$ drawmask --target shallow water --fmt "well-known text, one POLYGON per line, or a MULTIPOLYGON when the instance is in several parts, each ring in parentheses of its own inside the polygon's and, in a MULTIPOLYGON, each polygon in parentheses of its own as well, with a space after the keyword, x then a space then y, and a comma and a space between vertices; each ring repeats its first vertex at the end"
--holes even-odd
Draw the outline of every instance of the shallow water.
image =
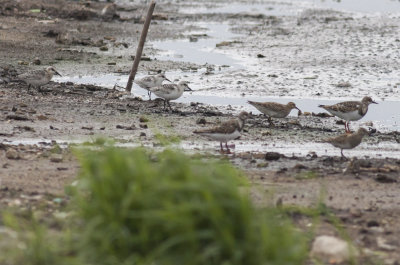
MULTIPOLYGON (((224 96, 220 95, 213 95, 213 91, 203 90, 195 90, 199 88, 191 84, 191 87, 196 91, 187 93, 186 91, 183 96, 174 102, 188 103, 197 102, 208 105, 223 106, 230 105, 236 109, 250 111, 256 114, 260 112, 246 102, 249 100, 252 101, 269 102, 271 101, 285 104, 290 101, 295 102, 298 107, 304 112, 312 112, 317 113, 325 111, 317 106, 320 105, 331 105, 343 101, 343 98, 331 99, 317 98, 271 97, 246 95, 242 97, 235 97, 228 94, 224 96)), ((379 105, 371 104, 365 117, 359 121, 362 122, 371 121, 377 129, 384 132, 391 131, 395 131, 400 129, 400 114, 399 110, 400 102, 387 100, 381 101, 377 100, 379 105)), ((90 84, 112 88, 115 84, 124 87, 127 81, 128 76, 122 75, 110 74, 99 76, 63 77, 56 79, 62 82, 70 81, 75 83, 90 84)), ((134 84, 131 92, 136 96, 140 96, 144 99, 147 99, 147 91, 134 84)), ((166 75, 174 77, 183 74, 175 72, 166 75)), ((290 116, 296 116, 298 112, 293 110, 290 116)), ((357 98, 348 98, 345 100, 362 100, 357 98)), ((189 72, 185 75, 194 75, 189 72)), ((142 76, 138 74, 138 79, 142 76)))
POLYGON ((234 3, 227 5, 223 3, 214 5, 208 8, 204 5, 181 8, 180 12, 193 14, 196 13, 226 13, 230 14, 241 13, 259 13, 267 15, 295 15, 309 8, 314 8, 333 9, 346 12, 353 12, 367 14, 395 14, 400 13, 400 2, 396 0, 279 0, 271 1, 265 0, 267 1, 258 1, 255 3, 234 3))
POLYGON ((216 44, 217 44, 223 41, 229 41, 241 35, 232 33, 229 29, 231 27, 227 24, 213 23, 199 23, 195 26, 203 27, 205 31, 196 31, 190 32, 190 35, 199 34, 207 34, 207 37, 199 37, 197 41, 193 42, 190 42, 189 38, 181 40, 168 40, 152 42, 153 47, 160 50, 159 56, 157 56, 157 60, 164 60, 181 61, 202 64, 227 65, 233 68, 243 68, 244 66, 240 64, 239 60, 235 59, 228 55, 224 54, 216 48, 216 44))
POLYGON ((393 13, 400 13, 400 2, 396 0, 294 0, 291 2, 302 2, 302 3, 306 2, 312 4, 317 7, 330 8, 342 11, 358 12, 363 13, 378 13, 382 14, 393 13))
MULTIPOLYGON (((340 150, 331 146, 330 144, 323 143, 319 143, 317 138, 315 142, 283 141, 277 141, 271 142, 266 136, 264 141, 243 141, 241 140, 231 141, 230 144, 235 143, 235 147, 230 149, 234 152, 278 152, 287 156, 296 156, 303 157, 313 153, 319 156, 340 156, 340 150)), ((383 158, 387 157, 396 158, 400 158, 400 145, 389 142, 381 142, 378 144, 370 144, 362 143, 357 147, 351 150, 343 150, 346 157, 370 158, 383 158)), ((170 145, 172 147, 187 151, 200 150, 207 152, 212 152, 219 151, 220 148, 218 143, 213 141, 209 141, 205 140, 187 141, 182 141, 178 144, 170 145)), ((8 144, 17 145, 48 145, 54 140, 42 139, 31 139, 23 139, 7 141, 8 144)), ((69 140, 61 139, 55 140, 59 146, 65 148, 72 144, 81 144, 85 142, 91 142, 94 138, 90 138, 77 140, 78 139, 69 140)), ((145 147, 154 148, 153 142, 146 141, 142 142, 115 143, 114 146, 121 147, 127 147, 132 148, 141 146, 145 147)), ((161 146, 157 149, 164 149, 161 146)))
MULTIPOLYGON (((174 81, 184 79, 190 81, 193 92, 184 94, 177 102, 187 103, 198 102, 210 105, 223 106, 231 105, 236 111, 245 110, 260 113, 246 102, 249 100, 256 101, 273 101, 281 103, 292 101, 304 112, 325 112, 317 105, 324 104, 330 105, 345 100, 361 100, 354 95, 364 95, 371 92, 362 88, 351 92, 347 89, 343 89, 340 94, 338 89, 333 89, 333 94, 323 94, 315 97, 300 88, 313 85, 316 75, 327 91, 331 86, 331 78, 324 75, 336 75, 335 71, 328 73, 324 71, 308 73, 303 71, 286 73, 284 69, 268 69, 268 64, 261 64, 253 55, 241 55, 233 50, 216 48, 216 44, 223 41, 231 41, 240 39, 243 35, 232 33, 230 29, 232 25, 209 22, 194 24, 204 29, 186 33, 187 38, 161 41, 149 43, 159 51, 158 60, 184 61, 205 65, 205 67, 194 72, 178 71, 166 71, 167 77, 174 81), (207 34, 207 38, 200 38, 195 42, 190 42, 188 37, 193 34, 207 34), (287 91, 281 97, 279 91, 269 90, 268 85, 280 89, 284 87, 287 91), (210 75, 207 75, 205 64, 217 65, 210 75), (271 81, 265 79, 266 73, 277 73, 278 77, 271 81), (223 65, 229 67, 219 67, 223 65)), ((263 13, 267 15, 295 15, 307 8, 314 7, 326 7, 355 12, 373 13, 390 11, 395 12, 400 11, 400 2, 377 0, 365 1, 361 6, 357 0, 344 0, 339 3, 332 1, 267 1, 263 4, 250 4, 236 3, 193 10, 187 9, 181 10, 186 12, 233 13, 241 12, 254 13, 263 13)), ((377 73, 370 76, 363 76, 362 80, 366 87, 382 87, 391 82, 391 90, 386 94, 395 96, 380 100, 372 93, 374 100, 378 101, 379 105, 371 105, 367 115, 359 121, 350 123, 353 129, 368 121, 372 122, 374 127, 383 132, 400 130, 400 103, 396 96, 398 78, 392 73, 377 73)), ((340 151, 328 144, 299 142, 299 138, 292 142, 269 142, 267 138, 265 141, 236 141, 236 152, 249 151, 274 151, 282 153, 288 156, 292 155, 305 156, 312 150, 319 155, 340 155, 340 151)), ((350 156, 393 157, 400 158, 400 145, 390 142, 382 142, 376 145, 361 144, 358 148, 344 152, 350 156)), ((115 84, 124 87, 127 81, 127 75, 108 74, 99 76, 65 77, 55 79, 60 82, 71 81, 75 83, 93 84, 112 88, 115 84)), ((204 140, 195 142, 183 141, 178 147, 187 150, 199 149, 214 150, 219 149, 218 144, 204 140)), ((132 93, 147 100, 147 92, 134 84, 132 93)), ((138 73, 137 78, 143 77, 144 73, 138 73)), ((292 111, 291 115, 296 116, 298 112, 292 111)), ((138 145, 129 143, 123 145, 136 146, 138 145)), ((355 87, 362 86, 356 82, 355 87)), ((338 73, 337 80, 341 77, 338 73)))

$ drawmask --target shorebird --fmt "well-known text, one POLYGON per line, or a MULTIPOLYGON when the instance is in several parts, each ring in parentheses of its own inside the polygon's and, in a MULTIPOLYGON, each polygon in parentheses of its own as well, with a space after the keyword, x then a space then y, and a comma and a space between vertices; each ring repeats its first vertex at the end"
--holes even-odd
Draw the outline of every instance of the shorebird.
POLYGON ((360 101, 348 101, 342 102, 332 105, 318 105, 333 115, 338 117, 346 121, 345 124, 345 129, 346 133, 351 133, 349 126, 349 121, 355 121, 359 120, 367 114, 369 104, 378 104, 377 102, 373 101, 371 97, 367 96, 360 101))
POLYGON ((106 5, 105 5, 101 12, 101 16, 102 16, 106 19, 110 19, 114 18, 115 15, 116 17, 116 13, 117 7, 115 3, 110 3, 106 5))
POLYGON ((221 152, 225 152, 224 151, 222 143, 224 142, 228 153, 230 153, 230 150, 227 144, 228 140, 233 140, 239 138, 242 130, 244 126, 245 120, 249 118, 250 114, 244 111, 239 114, 237 119, 233 119, 225 122, 216 127, 208 129, 194 131, 193 133, 203 136, 216 141, 219 141, 220 143, 221 152))
POLYGON ((149 88, 149 91, 152 92, 159 97, 164 99, 164 110, 166 107, 166 102, 168 106, 172 111, 172 109, 169 101, 177 99, 182 96, 183 92, 186 91, 192 91, 192 89, 188 86, 188 82, 186 81, 181 81, 177 84, 165 84, 157 87, 149 88))
POLYGON ((285 104, 287 105, 274 102, 260 102, 248 101, 248 103, 255 107, 258 110, 264 114, 268 116, 268 120, 271 125, 272 123, 272 119, 270 118, 284 118, 288 116, 292 109, 296 109, 301 110, 292 102, 285 104))
POLYGON ((163 81, 166 80, 170 82, 171 82, 165 75, 164 73, 158 73, 160 74, 146 76, 140 79, 133 81, 137 84, 142 88, 147 90, 148 92, 149 100, 151 100, 151 91, 148 89, 155 87, 162 86, 163 81))
POLYGON ((50 66, 43 70, 35 70, 25 73, 18 75, 16 80, 14 81, 22 81, 28 84, 28 91, 31 86, 36 87, 37 87, 40 92, 41 90, 41 86, 42 86, 50 82, 54 74, 57 75, 62 76, 55 69, 54 67, 50 66))
POLYGON ((346 159, 348 159, 344 156, 343 151, 343 149, 352 149, 359 145, 361 142, 363 137, 369 134, 367 130, 364 128, 360 128, 354 133, 348 134, 348 133, 340 135, 339 136, 330 138, 323 141, 324 142, 332 144, 333 146, 341 149, 341 156, 346 159))

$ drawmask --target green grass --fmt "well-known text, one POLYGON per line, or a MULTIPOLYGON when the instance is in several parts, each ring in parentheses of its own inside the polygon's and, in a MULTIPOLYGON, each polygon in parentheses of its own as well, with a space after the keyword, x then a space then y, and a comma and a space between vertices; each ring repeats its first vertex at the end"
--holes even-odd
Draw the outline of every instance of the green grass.
POLYGON ((179 137, 175 135, 165 135, 160 133, 156 133, 154 136, 155 140, 162 146, 168 146, 172 144, 177 144, 181 141, 179 137))
POLYGON ((277 213, 275 209, 255 209, 245 193, 238 192, 238 186, 243 186, 244 181, 240 173, 229 164, 217 162, 204 162, 192 159, 180 153, 169 151, 153 156, 141 149, 125 150, 110 148, 95 155, 83 155, 79 186, 76 195, 76 201, 82 221, 82 248, 90 263, 101 264, 192 264, 220 265, 225 264, 300 264, 305 260, 307 251, 303 235, 296 231, 284 216, 277 213))
POLYGON ((34 265, 38 264, 101 265, 127 264, 148 265, 258 265, 266 264, 279 265, 304 264, 308 254, 309 236, 295 228, 291 223, 287 208, 256 208, 249 199, 249 187, 245 177, 228 162, 196 155, 188 156, 176 151, 167 150, 161 153, 155 153, 139 148, 127 150, 122 148, 104 147, 94 150, 90 148, 76 150, 82 166, 76 185, 66 187, 67 195, 61 204, 51 204, 52 210, 48 211, 47 203, 35 210, 25 209, 9 213, 1 211, 1 224, 17 236, 4 236, 0 230, 0 264, 14 265, 19 264, 34 265))

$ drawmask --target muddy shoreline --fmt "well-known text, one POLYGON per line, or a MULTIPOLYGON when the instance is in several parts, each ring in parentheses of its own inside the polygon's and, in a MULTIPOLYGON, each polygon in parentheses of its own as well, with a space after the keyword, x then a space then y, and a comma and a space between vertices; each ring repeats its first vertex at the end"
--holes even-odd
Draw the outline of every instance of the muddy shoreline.
MULTIPOLYGON (((105 87, 68 82, 51 82, 44 87, 45 92, 28 91, 25 84, 3 82, 29 69, 39 69, 52 64, 65 76, 121 74, 129 71, 141 28, 141 16, 146 7, 140 4, 119 7, 115 18, 109 19, 99 15, 106 3, 90 1, 88 6, 69 1, 62 1, 68 16, 54 9, 58 1, 31 1, 21 4, 0 0, 0 81, 0 140, 1 183, 0 202, 4 207, 37 203, 31 196, 63 196, 64 186, 73 182, 80 167, 72 151, 76 143, 92 143, 102 139, 109 139, 117 146, 128 147, 143 146, 159 150, 166 148, 166 142, 188 153, 228 159, 245 173, 254 185, 253 199, 257 204, 274 203, 314 207, 323 198, 324 204, 339 217, 354 242, 365 251, 365 259, 378 256, 390 265, 399 260, 400 212, 399 178, 400 170, 400 135, 395 125, 389 130, 381 130, 369 120, 355 122, 352 129, 363 126, 374 132, 355 150, 345 151, 350 161, 340 160, 340 151, 321 143, 322 139, 343 133, 343 126, 338 119, 314 116, 310 113, 274 121, 275 126, 271 126, 265 118, 253 110, 253 118, 248 121, 241 139, 235 141, 236 147, 231 155, 219 154, 218 143, 210 142, 193 134, 194 130, 214 125, 235 116, 244 107, 232 104, 210 105, 190 100, 191 93, 187 95, 186 103, 172 103, 174 111, 165 113, 161 100, 152 101, 105 87), (385 249, 376 242, 378 236, 394 248, 385 249), (39 66, 34 64, 36 58, 40 60, 39 66), (300 145, 302 150, 294 150, 300 145)), ((147 42, 176 39, 185 41, 196 32, 203 32, 200 22, 228 23, 233 32, 243 34, 215 49, 222 54, 235 54, 248 62, 245 68, 229 70, 216 68, 211 71, 206 70, 209 66, 177 59, 159 60, 160 50, 148 44, 143 51, 147 59, 140 62, 139 74, 164 70, 172 71, 175 79, 184 78, 193 82, 200 95, 232 95, 238 97, 255 96, 295 97, 299 95, 324 99, 334 96, 356 98, 367 93, 381 100, 398 100, 399 82, 393 78, 399 70, 396 64, 398 41, 396 35, 400 21, 398 17, 382 19, 368 16, 360 18, 344 12, 310 10, 300 14, 287 16, 246 13, 233 14, 205 12, 201 14, 178 12, 198 7, 201 3, 194 1, 182 3, 171 2, 158 4, 147 42), (327 50, 335 50, 340 54, 330 59, 327 50), (310 39, 319 45, 309 46, 310 39), (342 30, 347 33, 339 39, 342 30)), ((318 233, 337 235, 335 228, 325 219, 318 233)), ((293 219, 301 226, 309 221, 305 216, 293 219)))

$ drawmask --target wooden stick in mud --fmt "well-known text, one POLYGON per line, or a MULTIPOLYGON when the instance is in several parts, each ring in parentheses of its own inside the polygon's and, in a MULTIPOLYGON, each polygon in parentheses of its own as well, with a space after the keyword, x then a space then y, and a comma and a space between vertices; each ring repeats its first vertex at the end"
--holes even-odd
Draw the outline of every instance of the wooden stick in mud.
POLYGON ((152 16, 155 6, 155 0, 151 1, 150 6, 148 10, 146 18, 141 35, 138 47, 137 48, 136 55, 134 59, 133 65, 131 70, 125 90, 130 92, 132 88, 133 81, 135 77, 138 67, 141 58, 144 45, 148 31, 152 16))

